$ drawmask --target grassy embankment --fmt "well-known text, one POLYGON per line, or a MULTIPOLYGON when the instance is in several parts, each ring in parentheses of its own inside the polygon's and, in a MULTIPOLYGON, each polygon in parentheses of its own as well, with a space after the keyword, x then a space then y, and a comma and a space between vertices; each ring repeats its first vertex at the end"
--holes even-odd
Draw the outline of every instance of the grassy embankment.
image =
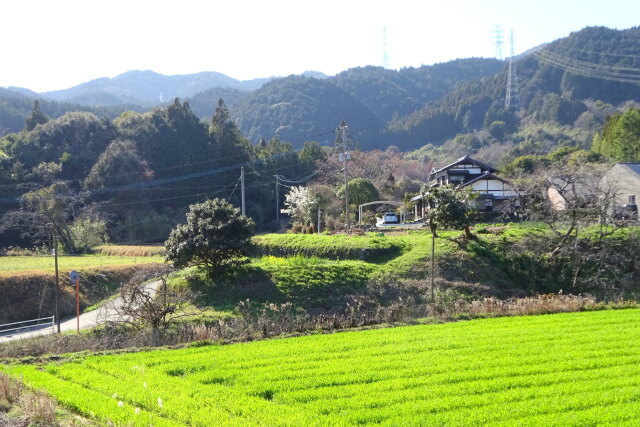
MULTIPOLYGON (((225 311, 229 316, 240 300, 251 299, 255 305, 265 302, 292 302, 295 306, 311 312, 331 310, 341 311, 353 304, 353 296, 363 296, 370 303, 372 294, 376 302, 383 305, 415 296, 423 300, 427 297, 430 273, 431 237, 429 230, 388 232, 384 234, 368 233, 364 236, 349 235, 266 234, 253 237, 253 253, 249 263, 231 277, 210 278, 199 268, 189 268, 176 273, 170 282, 175 286, 188 286, 209 294, 203 304, 211 308, 213 317, 225 311)), ((494 297, 505 298, 551 293, 591 294, 600 291, 581 284, 571 289, 563 273, 573 261, 570 257, 550 261, 549 257, 561 235, 542 223, 518 223, 501 225, 477 225, 473 230, 479 239, 467 241, 459 231, 439 231, 436 241, 436 281, 441 289, 454 290, 445 297, 449 299, 494 297)), ((633 246, 639 235, 637 226, 611 233, 606 239, 616 240, 620 257, 628 255, 625 248, 633 246)), ((581 229, 581 238, 597 240, 598 227, 581 229)), ((583 271, 599 266, 588 257, 584 257, 583 271)), ((634 298, 638 290, 626 289, 624 298, 634 298)), ((614 284, 612 295, 622 295, 614 284)))
MULTIPOLYGON (((187 283, 201 289, 215 288, 219 307, 230 306, 245 298, 273 301, 315 302, 324 305, 331 304, 330 298, 346 293, 356 292, 372 280, 424 280, 430 277, 431 234, 427 231, 410 231, 383 234, 371 233, 364 236, 340 235, 268 234, 253 237, 253 256, 250 263, 234 276, 225 280, 211 280, 198 268, 185 269, 174 276, 172 283, 176 285, 187 283)), ((504 245, 517 241, 526 233, 546 233, 541 226, 519 225, 506 227, 482 228, 481 241, 468 244, 459 240, 460 231, 440 231, 436 243, 437 277, 466 293, 485 296, 494 295, 519 295, 523 293, 512 280, 506 267, 495 253, 498 243, 504 245)))
POLYGON ((226 345, 103 356, 81 356, 43 366, 17 364, 0 369, 20 378, 31 387, 45 389, 63 405, 102 424, 174 426, 179 425, 238 425, 353 425, 357 424, 412 425, 635 425, 640 417, 640 350, 628 342, 640 342, 640 310, 632 309, 536 316, 488 319, 435 325, 413 326, 226 345))

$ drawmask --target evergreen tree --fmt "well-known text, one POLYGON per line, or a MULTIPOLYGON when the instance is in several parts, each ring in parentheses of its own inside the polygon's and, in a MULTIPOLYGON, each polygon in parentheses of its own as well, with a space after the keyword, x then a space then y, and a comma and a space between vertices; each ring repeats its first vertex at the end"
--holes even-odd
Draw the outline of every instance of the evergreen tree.
POLYGON ((621 114, 617 113, 609 118, 603 127, 602 132, 594 137, 592 148, 594 152, 601 154, 615 161, 636 163, 640 161, 640 110, 632 108, 621 114))
POLYGON ((50 119, 48 116, 41 112, 39 102, 37 99, 34 104, 33 110, 31 116, 26 119, 26 123, 25 130, 29 131, 33 130, 37 125, 47 123, 50 119))

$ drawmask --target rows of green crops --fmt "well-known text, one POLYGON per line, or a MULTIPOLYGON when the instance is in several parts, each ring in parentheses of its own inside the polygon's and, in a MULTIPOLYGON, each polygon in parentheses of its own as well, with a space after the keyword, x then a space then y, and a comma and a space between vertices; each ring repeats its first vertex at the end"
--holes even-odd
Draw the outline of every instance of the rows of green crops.
POLYGON ((92 357, 77 361, 40 367, 25 365, 1 367, 33 386, 45 388, 63 404, 100 422, 139 425, 343 425, 366 424, 405 425, 637 425, 640 415, 640 310, 622 310, 508 318, 330 334, 229 345, 92 357))

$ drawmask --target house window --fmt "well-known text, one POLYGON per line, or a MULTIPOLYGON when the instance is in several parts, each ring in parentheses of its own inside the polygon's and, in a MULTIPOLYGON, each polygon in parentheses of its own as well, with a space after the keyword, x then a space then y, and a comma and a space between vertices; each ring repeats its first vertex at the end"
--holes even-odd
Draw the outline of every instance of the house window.
POLYGON ((488 211, 492 211, 493 206, 492 199, 486 199, 485 202, 485 210, 488 211))
POLYGON ((632 194, 628 196, 628 204, 631 205, 635 205, 636 203, 636 198, 635 194, 632 194))

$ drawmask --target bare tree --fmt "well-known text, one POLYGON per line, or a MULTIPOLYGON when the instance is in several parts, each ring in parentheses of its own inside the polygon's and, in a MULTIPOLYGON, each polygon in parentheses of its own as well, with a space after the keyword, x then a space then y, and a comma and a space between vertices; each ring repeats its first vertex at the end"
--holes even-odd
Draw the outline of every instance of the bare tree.
POLYGON ((192 305, 202 294, 192 291, 178 290, 167 285, 167 275, 159 279, 159 284, 157 288, 151 283, 146 283, 147 277, 136 276, 121 288, 122 303, 113 307, 116 314, 114 323, 127 324, 137 327, 150 327, 152 335, 152 346, 160 345, 160 332, 165 331, 180 318, 197 315, 202 311, 192 305))
POLYGON ((639 258, 637 230, 633 229, 624 230, 630 223, 629 219, 615 217, 613 206, 616 196, 617 184, 604 174, 609 165, 582 164, 571 166, 555 166, 533 176, 523 187, 526 194, 524 208, 528 219, 546 222, 555 233, 555 237, 545 241, 547 253, 541 259, 547 265, 549 277, 545 281, 553 281, 562 289, 572 292, 596 292, 605 299, 621 297, 637 291, 637 287, 629 284, 637 283, 639 258))

